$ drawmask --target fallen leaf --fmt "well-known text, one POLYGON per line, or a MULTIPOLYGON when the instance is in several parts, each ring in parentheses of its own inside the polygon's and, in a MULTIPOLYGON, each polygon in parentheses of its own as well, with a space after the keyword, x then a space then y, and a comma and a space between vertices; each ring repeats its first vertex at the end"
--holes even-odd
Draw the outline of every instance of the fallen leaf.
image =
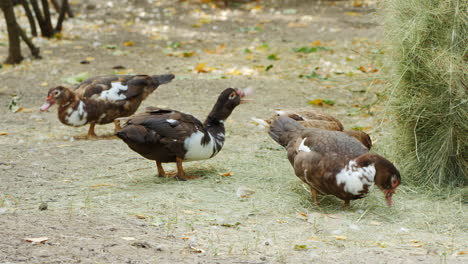
POLYGON ((43 82, 40 84, 43 88, 44 87, 48 86, 48 83, 47 82, 43 82))
POLYGON ((377 221, 372 221, 371 220, 370 225, 380 226, 382 223, 377 221))
POLYGON ((359 70, 365 73, 367 73, 367 69, 365 67, 361 66, 360 65, 359 70))
POLYGON ((92 61, 96 60, 95 59, 94 57, 88 56, 90 57, 86 57, 86 60, 91 62, 92 61))
POLYGON ((336 103, 332 100, 324 99, 314 99, 309 101, 308 100, 308 104, 320 106, 326 105, 330 105, 331 106, 335 104, 336 103))
POLYGON ((380 247, 382 248, 386 248, 388 246, 386 244, 381 242, 377 242, 376 244, 380 247))
POLYGON ((345 12, 346 15, 351 16, 362 16, 362 14, 355 12, 345 12))
POLYGON ((185 52, 181 55, 184 57, 191 57, 195 55, 197 53, 193 52, 185 52))
POLYGON ((347 237, 342 235, 335 235, 335 239, 338 240, 347 240, 347 237))
POLYGON ((235 174, 232 172, 228 172, 224 173, 221 173, 218 175, 226 177, 228 176, 232 176, 235 174))
POLYGON ((186 241, 190 239, 190 237, 182 237, 182 240, 186 241))
POLYGON ((21 98, 17 96, 13 96, 8 106, 8 109, 14 113, 18 112, 21 108, 19 105, 21 100, 21 98))
POLYGON ((287 24, 287 26, 292 28, 303 27, 307 27, 308 25, 309 24, 301 23, 291 22, 287 24))
POLYGON ((293 250, 299 251, 303 251, 308 250, 308 249, 307 245, 296 245, 298 244, 294 245, 293 250))
POLYGON ((210 54, 218 54, 224 51, 224 50, 226 46, 225 44, 221 44, 214 50, 204 49, 204 51, 210 54))
POLYGON ((195 68, 194 68, 196 72, 201 73, 206 73, 210 72, 214 70, 214 68, 212 67, 207 68, 206 65, 206 63, 200 63, 196 65, 195 68))
POLYGON ((32 244, 36 244, 43 243, 48 240, 48 237, 40 237, 36 238, 25 238, 23 239, 27 242, 31 242, 32 244))
POLYGON ((127 41, 122 44, 127 47, 134 46, 135 43, 132 41, 127 41))
POLYGON ((2 131, 1 133, 0 131, 0 136, 4 136, 8 135, 8 132, 6 132, 2 131))
POLYGON ((140 219, 144 219, 148 218, 144 215, 136 214, 138 215, 135 215, 136 218, 140 219))
POLYGON ((456 254, 460 255, 464 255, 468 254, 468 251, 461 251, 456 254))
POLYGON ((192 246, 190 246, 190 248, 193 254, 194 253, 204 253, 204 250, 199 248, 196 248, 192 246))
POLYGON ((89 187, 94 188, 108 186, 115 186, 111 184, 99 184, 97 185, 93 185, 89 187))
POLYGON ((268 65, 265 69, 265 71, 268 71, 274 67, 274 66, 270 64, 271 65, 268 65))
POLYGON ((57 145, 58 148, 69 147, 74 146, 70 144, 60 144, 62 145, 57 145))
POLYGON ((306 54, 313 53, 319 51, 329 51, 329 49, 325 47, 319 46, 317 46, 309 47, 304 46, 299 48, 294 48, 293 51, 297 53, 302 53, 306 54))
POLYGON ((271 54, 267 56, 267 59, 270 60, 279 60, 279 57, 275 54, 271 54))
POLYGON ((18 109, 18 112, 29 113, 35 112, 33 111, 35 110, 28 108, 22 108, 18 109))
POLYGON ((85 80, 89 78, 89 73, 87 72, 84 72, 68 77, 62 80, 70 84, 76 84, 80 83, 85 80))
POLYGON ((239 198, 246 198, 250 196, 255 193, 255 191, 249 188, 242 186, 237 189, 236 194, 239 198))
POLYGON ((320 46, 321 45, 321 41, 319 40, 317 40, 313 42, 310 44, 313 46, 320 46))
POLYGON ((315 241, 319 241, 319 238, 316 236, 312 236, 314 237, 310 237, 309 240, 315 241))

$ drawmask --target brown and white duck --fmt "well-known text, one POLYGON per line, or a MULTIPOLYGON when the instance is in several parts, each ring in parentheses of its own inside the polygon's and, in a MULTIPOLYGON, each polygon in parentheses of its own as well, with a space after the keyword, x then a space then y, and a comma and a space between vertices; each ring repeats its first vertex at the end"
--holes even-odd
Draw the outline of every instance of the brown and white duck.
POLYGON ((120 129, 119 124, 115 119, 121 117, 126 117, 132 115, 136 111, 143 100, 156 89, 159 85, 169 83, 174 77, 173 73, 163 75, 131 75, 101 76, 88 79, 77 85, 74 90, 61 86, 49 89, 46 101, 40 108, 41 111, 45 111, 55 104, 58 104, 58 118, 63 124, 76 127, 90 124, 88 132, 88 137, 96 137, 94 130, 95 124, 105 124, 114 122, 116 131, 120 129))
POLYGON ((275 115, 269 119, 264 120, 253 118, 254 122, 258 123, 267 128, 278 116, 286 116, 299 122, 302 126, 312 128, 317 128, 332 131, 340 131, 354 137, 362 143, 367 149, 371 149, 372 145, 372 141, 369 135, 363 131, 355 130, 344 130, 343 124, 339 120, 332 116, 328 114, 319 111, 311 110, 279 110, 281 111, 276 111, 276 115, 275 115))
POLYGON ((330 131, 314 128, 306 128, 298 122, 286 116, 280 116, 271 123, 269 134, 276 142, 286 148, 289 161, 293 167, 296 175, 304 182, 310 186, 315 204, 318 204, 317 197, 317 192, 333 195, 345 201, 345 207, 349 206, 350 200, 363 198, 369 192, 369 188, 374 184, 384 192, 389 207, 392 203, 392 196, 401 182, 400 173, 391 162, 379 155, 369 153, 367 148, 355 138, 345 133, 338 131, 330 131))
POLYGON ((116 135, 120 138, 133 150, 148 159, 156 161, 159 177, 165 177, 166 175, 161 163, 177 162, 177 174, 176 178, 179 180, 186 180, 187 178, 182 166, 182 162, 208 159, 213 157, 222 149, 225 139, 225 131, 224 122, 230 115, 235 108, 242 102, 245 93, 242 89, 226 88, 219 96, 217 101, 206 119, 203 123, 193 116, 175 110, 150 107, 143 113, 130 117, 124 126, 116 135))

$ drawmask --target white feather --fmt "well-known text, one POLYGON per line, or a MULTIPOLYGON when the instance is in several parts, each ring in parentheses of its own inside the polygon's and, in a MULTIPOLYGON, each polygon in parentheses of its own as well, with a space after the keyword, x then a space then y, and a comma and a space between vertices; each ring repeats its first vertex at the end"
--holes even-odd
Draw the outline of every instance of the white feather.
POLYGON ((84 105, 83 101, 79 101, 79 104, 76 110, 70 109, 72 108, 67 109, 67 114, 68 114, 65 119, 66 119, 68 124, 74 126, 81 126, 87 123, 87 113, 84 108, 85 108, 85 103, 84 105))
POLYGON ((112 82, 111 84, 111 88, 108 90, 102 92, 99 97, 101 99, 113 101, 126 99, 126 96, 123 94, 119 92, 123 91, 126 91, 128 88, 128 86, 124 85, 123 86, 121 82, 112 82))
POLYGON ((177 123, 177 121, 173 119, 167 119, 166 121, 171 124, 177 123))
MULTIPOLYGON (((210 140, 205 146, 201 142, 204 135, 201 131, 197 131, 197 132, 192 134, 189 138, 185 139, 184 144, 184 148, 188 151, 185 155, 185 161, 191 161, 209 159, 212 155, 216 155, 220 149, 216 149, 216 142, 220 143, 221 147, 223 142, 222 140, 218 141, 218 138, 214 138, 208 131, 208 133, 210 140)), ((216 136, 219 137, 219 134, 216 136)))
POLYGON ((303 143, 305 142, 307 138, 304 138, 301 143, 299 147, 298 146, 298 151, 311 152, 311 149, 303 143))
POLYGON ((364 185, 369 185, 369 186, 373 185, 376 171, 374 164, 370 164, 369 166, 365 167, 358 167, 355 161, 351 160, 348 165, 339 172, 336 176, 336 180, 338 185, 345 183, 344 184, 344 189, 345 191, 355 195, 359 195, 364 189, 364 185))

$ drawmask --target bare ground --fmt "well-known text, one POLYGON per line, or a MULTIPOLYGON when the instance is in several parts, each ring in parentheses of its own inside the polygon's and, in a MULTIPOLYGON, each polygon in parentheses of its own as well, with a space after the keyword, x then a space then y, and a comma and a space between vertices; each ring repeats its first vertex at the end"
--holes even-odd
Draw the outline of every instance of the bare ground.
MULTIPOLYGON (((321 109, 341 118, 347 127, 359 126, 370 132, 375 142, 375 150, 389 154, 395 146, 384 139, 391 121, 382 113, 387 99, 381 95, 388 73, 383 64, 387 48, 382 41, 381 29, 374 14, 375 6, 355 8, 343 1, 333 5, 311 1, 265 1, 232 9, 215 8, 208 4, 171 3, 171 1, 113 1, 112 7, 104 1, 84 1, 75 7, 79 16, 66 22, 63 40, 36 39, 44 56, 43 60, 27 61, 17 67, 5 66, 0 71, 0 133, 0 263, 370 263, 466 263, 467 237, 466 201, 456 193, 440 197, 403 184, 395 198, 395 207, 387 208, 382 194, 375 189, 368 198, 353 202, 350 210, 341 210, 342 202, 334 197, 322 196, 320 208, 311 204, 310 195, 293 173, 282 149, 251 121, 251 117, 269 117, 275 109, 320 108, 306 103, 314 99, 334 100, 335 104, 321 109), (239 106, 227 123, 227 141, 221 153, 211 160, 184 164, 188 173, 202 177, 185 183, 156 177, 155 163, 141 158, 118 139, 74 140, 76 136, 85 134, 87 129, 67 127, 58 122, 55 112, 38 113, 48 87, 64 83, 64 78, 87 71, 91 76, 118 73, 173 73, 178 77, 171 83, 161 87, 145 101, 140 109, 152 105, 176 108, 202 118, 207 114, 219 93, 226 87, 253 87, 256 92, 251 103, 239 106), (318 40, 330 50, 301 55, 291 49, 310 45, 318 40), (15 94, 24 110, 13 114, 7 107, 15 94), (239 198, 235 193, 241 185, 256 191, 249 198, 239 198), (28 237, 48 237, 46 242, 35 245, 24 240, 28 237), (207 63, 203 69, 211 72, 199 74, 194 68, 201 63, 207 63), (319 75, 309 79, 297 77, 314 71, 319 75), (360 67, 380 70, 374 73, 359 71, 360 67), (126 66, 124 70, 112 70, 117 65, 126 66), (279 60, 267 59, 273 53, 279 60), (45 202, 47 210, 37 209, 45 202), (88 57, 90 64, 79 64, 88 57), (219 176, 231 171, 233 176, 219 176)), ((112 125, 97 126, 97 134, 112 134, 112 125)), ((2 24, 0 42, 6 42, 5 29, 2 24)), ((3 55, 7 47, 0 46, 3 55)))

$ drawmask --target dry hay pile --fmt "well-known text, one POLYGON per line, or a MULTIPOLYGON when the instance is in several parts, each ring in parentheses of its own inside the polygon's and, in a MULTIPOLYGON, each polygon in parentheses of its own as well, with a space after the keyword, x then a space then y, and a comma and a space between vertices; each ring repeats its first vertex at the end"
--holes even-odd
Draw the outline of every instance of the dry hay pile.
POLYGON ((467 145, 468 123, 467 89, 468 85, 468 53, 468 1, 458 0, 391 0, 386 2, 385 12, 387 28, 393 49, 391 65, 396 71, 394 83, 390 90, 392 111, 397 119, 394 139, 399 149, 396 158, 402 166, 406 179, 416 185, 435 186, 467 186, 468 149, 467 145))

